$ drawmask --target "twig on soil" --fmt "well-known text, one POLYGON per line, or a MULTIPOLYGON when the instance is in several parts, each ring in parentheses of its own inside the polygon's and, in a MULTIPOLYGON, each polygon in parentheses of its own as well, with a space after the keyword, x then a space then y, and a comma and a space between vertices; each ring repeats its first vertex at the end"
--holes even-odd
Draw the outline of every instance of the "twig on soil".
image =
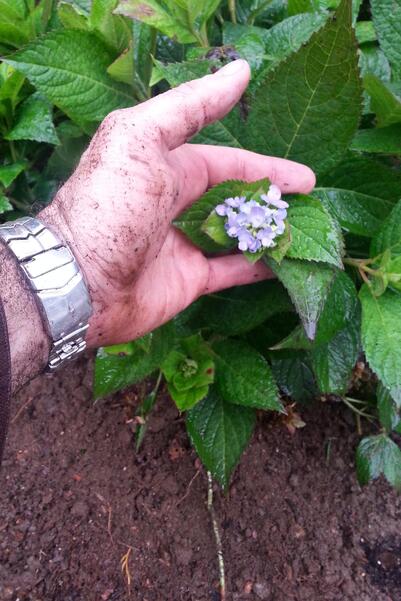
POLYGON ((20 415, 28 406, 32 401, 33 399, 33 397, 29 397, 27 401, 19 408, 15 415, 11 420, 10 423, 12 424, 17 420, 20 415))
POLYGON ((221 601, 225 601, 226 599, 225 570, 223 552, 222 543, 217 521, 215 512, 213 504, 213 486, 211 473, 208 471, 207 475, 208 477, 208 495, 207 504, 208 510, 211 516, 217 551, 219 570, 220 592, 221 601))
POLYGON ((188 496, 190 492, 190 489, 193 483, 198 476, 200 472, 200 469, 197 470, 197 471, 191 479, 187 487, 186 493, 181 497, 176 504, 176 507, 178 507, 188 496))
POLYGON ((132 579, 130 571, 129 564, 130 555, 132 551, 132 547, 128 547, 128 551, 122 556, 120 561, 121 563, 121 570, 127 582, 128 595, 131 596, 131 583, 132 579))

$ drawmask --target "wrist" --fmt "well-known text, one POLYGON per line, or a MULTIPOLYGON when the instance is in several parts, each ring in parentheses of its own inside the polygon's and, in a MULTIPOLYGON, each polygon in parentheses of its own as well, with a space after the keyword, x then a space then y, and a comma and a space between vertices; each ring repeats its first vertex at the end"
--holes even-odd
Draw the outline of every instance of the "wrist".
POLYGON ((0 269, 1 295, 7 322, 10 346, 12 373, 12 391, 15 392, 31 379, 41 372, 46 367, 49 355, 51 342, 46 330, 33 293, 25 279, 17 260, 5 245, 0 242, 0 269))

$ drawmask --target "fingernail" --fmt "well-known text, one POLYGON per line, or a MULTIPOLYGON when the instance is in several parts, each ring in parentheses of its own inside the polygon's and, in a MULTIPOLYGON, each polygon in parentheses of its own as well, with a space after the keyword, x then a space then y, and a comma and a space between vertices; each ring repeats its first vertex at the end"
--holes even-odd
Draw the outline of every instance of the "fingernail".
POLYGON ((231 62, 226 65, 220 69, 217 73, 218 76, 231 76, 237 73, 244 68, 245 64, 246 66, 248 62, 242 59, 238 59, 236 60, 231 62))

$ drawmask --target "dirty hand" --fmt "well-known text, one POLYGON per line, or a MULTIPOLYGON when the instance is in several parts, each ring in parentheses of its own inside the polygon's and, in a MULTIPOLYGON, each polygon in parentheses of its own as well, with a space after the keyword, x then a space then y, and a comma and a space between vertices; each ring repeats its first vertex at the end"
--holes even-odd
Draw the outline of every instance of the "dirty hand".
POLYGON ((315 184, 314 173, 307 167, 281 159, 267 157, 239 149, 185 143, 202 128, 227 114, 239 100, 250 79, 249 65, 239 59, 214 74, 182 85, 135 107, 112 112, 102 123, 74 173, 58 193, 53 203, 40 214, 40 218, 51 226, 69 244, 86 276, 94 309, 87 338, 89 347, 128 341, 142 335, 167 321, 201 295, 236 285, 245 284, 270 277, 269 271, 260 262, 252 266, 240 254, 208 259, 171 224, 172 220, 193 203, 211 186, 228 179, 254 180, 268 177, 286 192, 309 192, 315 184))

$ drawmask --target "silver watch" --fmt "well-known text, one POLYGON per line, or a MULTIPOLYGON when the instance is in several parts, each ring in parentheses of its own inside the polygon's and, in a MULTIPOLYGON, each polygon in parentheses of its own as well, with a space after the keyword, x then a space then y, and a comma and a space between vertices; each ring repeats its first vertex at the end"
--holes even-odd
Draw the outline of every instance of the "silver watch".
POLYGON ((16 257, 23 272, 34 293, 43 319, 52 342, 48 366, 48 370, 52 371, 83 352, 86 348, 85 335, 92 312, 92 308, 88 290, 77 262, 70 249, 57 238, 54 233, 36 218, 26 217, 0 225, 0 237, 16 257))

